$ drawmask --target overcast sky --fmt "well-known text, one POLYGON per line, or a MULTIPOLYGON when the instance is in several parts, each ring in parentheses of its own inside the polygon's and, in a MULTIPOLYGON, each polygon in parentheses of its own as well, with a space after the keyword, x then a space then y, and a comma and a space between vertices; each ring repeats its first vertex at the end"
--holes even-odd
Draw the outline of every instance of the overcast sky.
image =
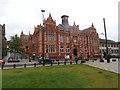
POLYGON ((105 38, 103 34, 102 36, 101 33, 104 33, 103 17, 105 18, 106 22, 106 27, 108 38, 116 41, 118 40, 118 1, 120 0, 0 0, 0 24, 6 24, 6 35, 7 39, 16 34, 20 35, 22 29, 25 34, 29 34, 29 30, 31 33, 32 34, 34 30, 34 26, 36 26, 41 23, 42 25, 42 20, 41 9, 43 9, 47 12, 45 12, 45 17, 46 19, 49 15, 50 12, 54 20, 56 20, 57 25, 61 23, 61 16, 64 15, 68 15, 69 17, 69 24, 72 25, 73 25, 74 20, 78 26, 79 24, 79 29, 82 30, 91 26, 92 22, 94 24, 95 28, 96 28, 100 38, 105 38))

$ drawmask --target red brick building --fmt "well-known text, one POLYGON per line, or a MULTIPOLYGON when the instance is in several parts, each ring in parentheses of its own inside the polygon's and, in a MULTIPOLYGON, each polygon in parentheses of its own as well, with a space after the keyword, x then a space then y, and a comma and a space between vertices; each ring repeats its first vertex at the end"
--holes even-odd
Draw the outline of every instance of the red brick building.
POLYGON ((49 16, 45 21, 44 19, 44 26, 42 25, 36 25, 38 26, 34 28, 34 31, 32 35, 29 32, 29 35, 24 35, 23 32, 21 33, 20 37, 23 43, 23 47, 26 54, 33 54, 36 56, 40 57, 42 54, 42 30, 44 30, 44 56, 47 57, 52 57, 61 59, 67 56, 68 58, 73 59, 76 57, 80 57, 85 59, 92 58, 98 58, 101 56, 99 48, 99 37, 93 24, 88 28, 83 30, 79 30, 79 26, 75 24, 75 21, 73 25, 74 26, 70 26, 68 21, 68 17, 70 16, 64 15, 62 17, 62 24, 56 25, 56 22, 52 17, 50 13, 49 16))

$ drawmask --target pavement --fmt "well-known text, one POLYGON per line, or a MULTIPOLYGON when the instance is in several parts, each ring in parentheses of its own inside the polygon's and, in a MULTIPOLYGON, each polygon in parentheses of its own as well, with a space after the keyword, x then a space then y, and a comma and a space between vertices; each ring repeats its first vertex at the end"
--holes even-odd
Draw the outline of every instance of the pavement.
MULTIPOLYGON (((93 62, 91 61, 86 61, 86 63, 83 63, 87 65, 88 65, 102 69, 110 71, 117 73, 119 73, 120 75, 120 68, 117 67, 120 65, 120 61, 116 60, 118 61, 112 61, 111 59, 110 63, 107 63, 107 61, 105 59, 104 62, 101 62, 98 60, 93 62)), ((30 63, 28 59, 23 59, 21 60, 19 61, 21 62, 9 62, 11 63, 6 62, 5 65, 10 65, 17 64, 15 65, 20 64, 31 64, 38 63, 38 60, 32 60, 30 63)), ((80 59, 79 62, 77 63, 80 63, 80 59)), ((63 62, 65 61, 60 61, 63 62)))
POLYGON ((29 63, 29 59, 21 59, 23 60, 19 59, 20 62, 7 62, 6 60, 5 65, 9 65, 18 64, 30 64, 39 63, 38 60, 33 60, 30 62, 29 63))
POLYGON ((110 63, 107 63, 107 60, 104 60, 104 62, 99 62, 99 60, 93 62, 92 61, 88 61, 85 63, 84 64, 88 65, 102 69, 110 71, 117 73, 119 73, 120 75, 120 68, 118 66, 120 65, 120 61, 116 60, 118 61, 112 61, 111 59, 110 63))

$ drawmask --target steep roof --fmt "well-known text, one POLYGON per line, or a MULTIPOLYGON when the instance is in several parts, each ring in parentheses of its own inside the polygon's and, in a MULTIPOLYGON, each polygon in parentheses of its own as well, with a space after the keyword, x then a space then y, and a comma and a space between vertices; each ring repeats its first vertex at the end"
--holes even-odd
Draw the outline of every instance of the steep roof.
POLYGON ((27 40, 29 37, 29 35, 27 35, 23 34, 24 39, 27 40))
POLYGON ((89 30, 91 29, 87 28, 83 30, 81 30, 81 33, 85 33, 89 32, 89 30))

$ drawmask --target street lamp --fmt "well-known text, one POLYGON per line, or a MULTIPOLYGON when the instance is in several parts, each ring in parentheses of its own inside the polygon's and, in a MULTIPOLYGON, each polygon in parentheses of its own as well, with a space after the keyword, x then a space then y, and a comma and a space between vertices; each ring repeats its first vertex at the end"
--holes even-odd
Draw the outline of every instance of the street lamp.
POLYGON ((44 16, 45 10, 41 10, 43 22, 42 33, 42 57, 44 61, 44 16))
POLYGON ((105 22, 105 18, 103 18, 104 26, 105 34, 105 38, 106 44, 105 42, 106 47, 106 51, 105 58, 106 58, 108 63, 110 62, 110 54, 109 56, 108 52, 107 39, 107 35, 105 22))
POLYGON ((106 54, 108 54, 108 50, 107 43, 107 38, 106 27, 105 22, 105 18, 103 18, 104 25, 105 35, 105 40, 106 50, 106 54))

